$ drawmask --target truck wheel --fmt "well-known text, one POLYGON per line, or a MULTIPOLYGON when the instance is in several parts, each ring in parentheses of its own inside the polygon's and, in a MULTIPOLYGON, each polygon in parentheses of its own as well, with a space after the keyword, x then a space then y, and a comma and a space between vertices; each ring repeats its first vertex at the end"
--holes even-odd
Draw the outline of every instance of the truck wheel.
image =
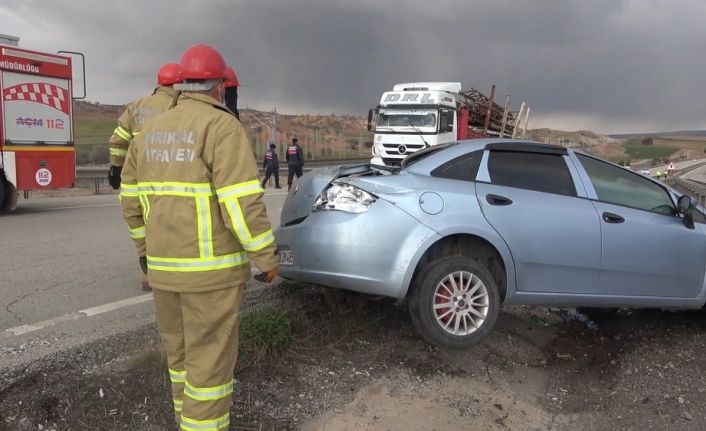
POLYGON ((413 285, 409 305, 412 320, 418 332, 428 341, 440 347, 458 350, 467 349, 483 341, 491 332, 498 318, 500 301, 497 285, 487 268, 474 259, 468 257, 452 256, 437 259, 423 266, 413 285))
POLYGON ((9 191, 7 190, 7 186, 5 181, 0 175, 0 213, 6 212, 6 209, 7 203, 5 202, 6 196, 9 201, 9 191))

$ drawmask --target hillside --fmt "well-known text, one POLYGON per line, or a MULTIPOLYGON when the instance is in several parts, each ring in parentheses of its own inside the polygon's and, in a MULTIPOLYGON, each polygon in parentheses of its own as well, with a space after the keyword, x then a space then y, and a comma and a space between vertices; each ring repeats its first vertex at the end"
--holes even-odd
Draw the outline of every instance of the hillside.
POLYGON ((662 132, 632 133, 612 134, 608 136, 618 139, 626 139, 648 137, 671 137, 676 136, 695 137, 699 137, 706 138, 706 130, 681 130, 683 131, 662 132))
MULTIPOLYGON (((527 130, 527 138, 534 140, 580 149, 615 162, 640 166, 654 165, 669 160, 683 160, 703 158, 706 153, 706 137, 687 135, 658 134, 653 137, 643 136, 621 139, 588 131, 566 131, 543 128, 527 130)), ((369 157, 372 144, 372 134, 366 130, 366 118, 347 115, 291 115, 277 113, 277 150, 281 158, 292 137, 297 137, 309 160, 365 159, 369 157)), ((120 106, 78 101, 74 103, 76 141, 79 164, 93 163, 106 164, 108 159, 107 142, 125 106, 120 106)), ((270 138, 270 124, 272 113, 254 110, 242 110, 241 119, 247 131, 257 159, 263 156, 270 138)))
POLYGON ((544 128, 538 129, 531 129, 527 131, 527 138, 538 141, 556 144, 569 147, 575 147, 589 149, 600 145, 613 144, 620 144, 620 140, 616 139, 590 131, 580 130, 582 131, 568 131, 556 130, 544 128))
MULTIPOLYGON (((359 158, 369 158, 373 135, 366 131, 366 118, 351 116, 321 115, 285 115, 277 113, 277 151, 283 158, 286 145, 290 142, 292 137, 297 137, 309 160, 359 158)), ((108 152, 106 144, 116 125, 117 120, 126 107, 118 105, 103 105, 98 103, 78 101, 74 103, 75 137, 79 164, 93 163, 102 164, 107 163, 108 152)), ((270 138, 270 126, 271 113, 253 110, 241 110, 241 121, 245 127, 258 160, 264 153, 270 138)))

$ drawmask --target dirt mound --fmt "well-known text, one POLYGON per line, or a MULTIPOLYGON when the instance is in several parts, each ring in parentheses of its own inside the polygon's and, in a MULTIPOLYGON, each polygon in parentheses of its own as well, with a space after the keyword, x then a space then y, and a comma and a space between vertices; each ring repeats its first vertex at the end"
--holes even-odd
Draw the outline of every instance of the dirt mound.
POLYGON ((125 105, 104 105, 97 102, 79 101, 74 101, 73 108, 74 116, 77 123, 84 121, 94 121, 99 120, 116 121, 117 119, 125 109, 125 105))

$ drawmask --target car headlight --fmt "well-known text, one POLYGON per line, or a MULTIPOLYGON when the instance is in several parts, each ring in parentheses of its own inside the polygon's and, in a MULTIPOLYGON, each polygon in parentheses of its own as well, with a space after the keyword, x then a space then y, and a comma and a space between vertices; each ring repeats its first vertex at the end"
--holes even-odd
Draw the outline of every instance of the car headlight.
POLYGON ((318 197, 313 207, 313 211, 320 211, 335 210, 358 214, 367 211, 376 200, 376 198, 363 190, 348 184, 339 183, 333 184, 318 197))

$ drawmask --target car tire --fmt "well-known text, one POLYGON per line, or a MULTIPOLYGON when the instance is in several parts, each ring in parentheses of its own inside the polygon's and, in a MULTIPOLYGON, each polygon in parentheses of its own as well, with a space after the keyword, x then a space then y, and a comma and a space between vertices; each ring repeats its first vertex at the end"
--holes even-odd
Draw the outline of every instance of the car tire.
POLYGON ((440 347, 457 350, 468 349, 483 341, 493 330, 499 314, 500 300, 497 284, 486 267, 471 257, 452 256, 437 259, 424 265, 420 270, 412 288, 409 304, 411 318, 416 329, 427 341, 440 347), (454 307, 443 307, 450 304, 454 307))

